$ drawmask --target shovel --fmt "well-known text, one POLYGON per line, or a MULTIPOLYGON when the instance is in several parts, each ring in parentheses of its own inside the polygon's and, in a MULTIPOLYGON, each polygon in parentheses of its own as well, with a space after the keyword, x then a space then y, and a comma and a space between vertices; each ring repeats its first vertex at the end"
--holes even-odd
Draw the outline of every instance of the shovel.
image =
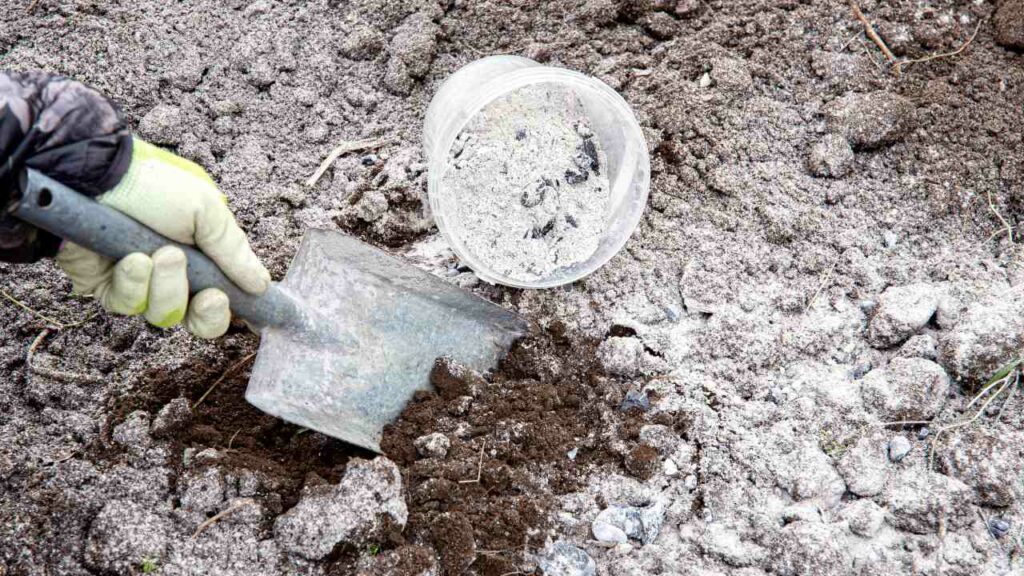
POLYGON ((514 314, 458 288, 343 233, 317 229, 308 230, 284 280, 257 297, 239 290, 210 259, 194 248, 170 241, 129 217, 103 205, 34 170, 26 170, 19 185, 20 195, 9 211, 13 216, 116 261, 134 252, 150 253, 171 243, 187 254, 190 291, 216 287, 228 295, 233 313, 247 321, 262 337, 246 393, 246 400, 267 413, 379 453, 383 427, 396 418, 416 391, 429 389, 429 374, 437 357, 446 356, 476 371, 490 371, 527 327, 526 321, 514 314))

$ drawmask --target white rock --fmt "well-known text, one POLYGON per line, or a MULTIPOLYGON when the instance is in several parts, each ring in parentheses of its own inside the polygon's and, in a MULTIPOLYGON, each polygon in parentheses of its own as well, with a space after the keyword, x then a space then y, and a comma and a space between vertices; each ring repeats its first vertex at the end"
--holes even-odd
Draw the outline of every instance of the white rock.
POLYGON ((626 533, 621 529, 607 522, 596 520, 592 523, 591 530, 595 538, 599 541, 607 543, 624 543, 628 541, 626 533))
POLYGON ((585 551, 578 547, 563 541, 557 541, 544 549, 538 558, 537 563, 545 576, 596 576, 596 563, 585 551))
POLYGON ((450 440, 442 433, 437 432, 419 437, 414 440, 414 446, 421 457, 432 458, 444 458, 447 454, 450 447, 450 440))
POLYGON ((890 440, 888 447, 888 455, 891 462, 898 463, 911 451, 912 447, 911 443, 903 435, 897 435, 890 440))
POLYGON ((402 480, 398 467, 387 458, 378 457, 372 461, 353 459, 349 463, 344 476, 337 485, 319 486, 304 491, 298 504, 277 518, 274 524, 274 539, 284 551, 311 560, 317 560, 325 557, 341 542, 361 548, 372 540, 382 537, 382 530, 388 525, 404 527, 408 514, 406 504, 402 496, 402 480))
POLYGON ((874 346, 883 348, 895 345, 903 341, 925 326, 935 313, 938 307, 942 292, 938 287, 927 283, 917 283, 904 286, 887 288, 881 295, 869 325, 868 340, 874 346))

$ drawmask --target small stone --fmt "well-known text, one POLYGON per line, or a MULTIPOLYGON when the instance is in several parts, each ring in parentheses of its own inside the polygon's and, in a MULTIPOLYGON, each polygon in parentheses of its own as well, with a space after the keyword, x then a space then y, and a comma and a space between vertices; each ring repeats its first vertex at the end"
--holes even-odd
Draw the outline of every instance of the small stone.
POLYGON ((192 421, 192 413, 189 401, 185 398, 176 398, 164 406, 158 413, 152 422, 151 431, 152 436, 158 438, 166 438, 185 428, 192 421))
POLYGON ((918 441, 922 441, 928 438, 930 434, 930 430, 926 425, 918 431, 917 436, 918 441))
POLYGON ((733 58, 713 58, 711 62, 710 78, 713 84, 718 90, 735 95, 747 93, 753 87, 753 81, 745 61, 733 58))
POLYGON ((577 456, 578 452, 578 447, 575 447, 567 452, 567 456, 569 459, 574 461, 577 456))
POLYGON ((662 470, 665 475, 671 477, 678 475, 679 471, 677 464, 673 460, 669 458, 664 461, 662 466, 662 470))
POLYGON ((883 244, 886 248, 891 249, 895 247, 898 242, 898 238, 897 234, 890 230, 883 231, 883 244))
POLYGON ((149 143, 159 145, 175 145, 180 144, 183 130, 183 114, 178 107, 160 104, 156 106, 141 119, 139 126, 139 135, 149 143))
POLYGON ((855 157, 852 149, 846 139, 838 134, 828 134, 811 148, 808 158, 807 166, 813 176, 824 177, 841 178, 849 174, 855 157))
POLYGON ((1003 518, 993 517, 988 522, 988 528, 990 533, 996 538, 1001 538, 1009 532, 1011 528, 1011 523, 1003 518))
POLYGON ((286 552, 311 560, 318 560, 327 556, 340 543, 346 543, 359 549, 374 540, 378 541, 384 537, 383 531, 389 526, 401 528, 405 525, 408 513, 402 493, 402 480, 398 467, 387 458, 378 457, 371 461, 356 458, 349 462, 343 478, 337 485, 320 486, 304 489, 298 504, 277 518, 274 524, 274 537, 279 547, 286 552))
POLYGON ((632 410, 637 410, 641 412, 646 412, 650 407, 650 402, 646 393, 638 390, 630 390, 625 395, 618 409, 623 412, 628 412, 632 410))
POLYGON ((442 458, 446 457, 450 446, 450 441, 443 433, 436 432, 414 439, 414 446, 421 457, 430 458, 442 458))
POLYGON ((360 161, 363 166, 372 166, 377 163, 379 159, 376 154, 369 154, 362 157, 360 161))
POLYGON ((884 521, 884 517, 885 513, 883 509, 870 499, 861 499, 853 502, 843 510, 842 515, 846 520, 850 529, 853 533, 866 538, 872 537, 881 527, 884 521))
POLYGON ((690 474, 684 478, 684 486, 687 490, 692 491, 696 489, 698 485, 698 479, 696 475, 690 474))
POLYGON ((605 542, 611 542, 622 543, 628 541, 620 538, 620 534, 630 539, 638 541, 645 545, 654 541, 660 532, 667 509, 664 503, 659 501, 644 507, 638 507, 615 505, 611 506, 600 512, 592 524, 592 530, 598 539, 605 542), (603 537, 610 538, 602 540, 598 535, 599 530, 603 537))
POLYGON ((935 314, 941 297, 941 292, 929 283, 917 283, 904 286, 887 288, 880 297, 878 306, 871 319, 868 331, 868 340, 875 347, 888 347, 900 343, 925 326, 935 314))
POLYGON ((90 524, 84 551, 85 564, 97 572, 121 574, 135 574, 143 558, 159 562, 165 557, 172 528, 170 520, 154 511, 154 507, 129 500, 113 500, 106 503, 90 524))
POLYGON ((560 539, 544 549, 538 557, 537 563, 545 576, 596 576, 596 563, 584 550, 560 539))
POLYGON ((151 446, 152 440, 150 433, 150 415, 144 411, 136 411, 129 414, 122 423, 115 426, 110 439, 133 452, 141 452, 151 446))
POLYGON ((921 358, 894 358, 886 367, 873 369, 861 381, 861 392, 866 407, 875 411, 885 421, 909 420, 915 421, 929 420, 935 416, 945 401, 949 388, 949 379, 942 367, 935 363, 921 358))
POLYGON ((902 461, 905 456, 909 453, 912 447, 909 441, 903 435, 899 435, 894 437, 889 443, 888 448, 888 452, 889 460, 895 463, 902 461))
POLYGON ((998 44, 1006 48, 1019 51, 1024 49, 1024 0, 1001 0, 997 5, 993 20, 993 25, 995 29, 995 39, 998 44))
POLYGON ((916 109, 912 102, 900 96, 883 90, 866 93, 851 93, 837 99, 825 107, 826 120, 831 128, 844 136, 855 149, 871 149, 895 143, 903 139, 916 125, 916 109))
POLYGON ((595 539, 601 542, 612 543, 624 543, 628 541, 628 537, 623 530, 604 521, 596 521, 592 523, 591 529, 595 539))

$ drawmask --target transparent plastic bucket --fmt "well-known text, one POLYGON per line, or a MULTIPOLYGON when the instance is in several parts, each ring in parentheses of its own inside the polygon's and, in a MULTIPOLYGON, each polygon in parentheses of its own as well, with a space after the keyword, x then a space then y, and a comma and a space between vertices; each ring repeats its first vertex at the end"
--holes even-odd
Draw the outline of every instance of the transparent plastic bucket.
POLYGON ((551 67, 518 56, 492 56, 475 61, 463 67, 446 80, 432 100, 426 114, 423 139, 429 165, 428 198, 438 228, 455 253, 482 279, 488 282, 523 288, 548 288, 573 282, 590 274, 608 261, 624 246, 641 218, 648 196, 650 181, 650 162, 643 133, 630 107, 621 96, 601 81, 574 71, 551 67), (455 214, 454 203, 458 200, 443 187, 443 178, 452 145, 469 120, 492 101, 518 89, 535 84, 558 84, 572 89, 580 99, 607 158, 607 167, 611 189, 605 228, 597 249, 589 258, 574 265, 557 269, 550 275, 534 281, 523 281, 499 273, 471 252, 446 221, 455 214))

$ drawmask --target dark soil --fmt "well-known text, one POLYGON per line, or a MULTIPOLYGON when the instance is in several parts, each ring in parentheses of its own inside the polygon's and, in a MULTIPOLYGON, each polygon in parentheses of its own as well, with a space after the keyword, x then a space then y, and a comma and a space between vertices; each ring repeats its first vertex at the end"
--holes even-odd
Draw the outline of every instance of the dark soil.
POLYGON ((639 419, 636 414, 612 419, 607 414, 617 406, 606 399, 622 397, 625 385, 603 376, 595 358, 596 343, 578 338, 568 339, 557 328, 519 341, 498 371, 487 379, 439 359, 431 378, 437 392, 421 394, 406 410, 400 420, 386 429, 382 445, 386 454, 401 466, 409 495, 410 516, 405 536, 413 541, 430 543, 439 551, 444 574, 462 574, 469 565, 475 572, 489 576, 514 572, 518 555, 541 546, 548 535, 548 513, 554 506, 556 496, 580 489, 582 481, 597 467, 622 465, 623 459, 606 439, 636 432, 637 426, 621 426, 621 422, 639 419), (452 442, 446 458, 420 458, 413 444, 416 437, 442 431, 452 442), (574 460, 567 454, 577 448, 574 460))

